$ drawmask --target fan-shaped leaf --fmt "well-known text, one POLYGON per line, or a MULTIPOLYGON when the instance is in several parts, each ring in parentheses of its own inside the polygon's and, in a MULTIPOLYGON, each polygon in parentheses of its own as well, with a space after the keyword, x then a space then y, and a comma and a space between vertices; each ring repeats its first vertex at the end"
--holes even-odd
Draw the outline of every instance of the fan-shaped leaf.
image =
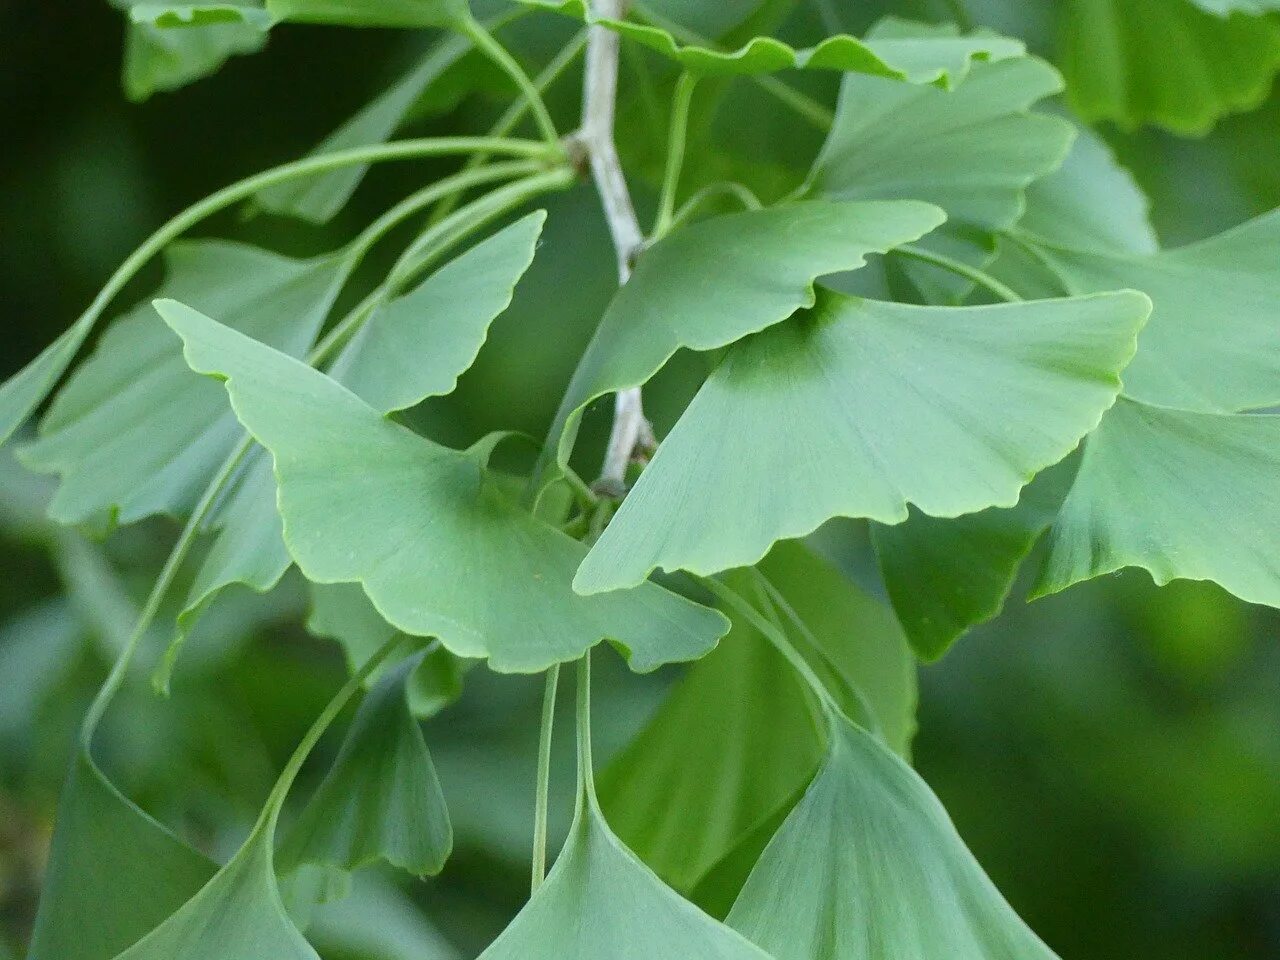
POLYGON ((446 27, 455 25, 469 16, 469 0, 266 0, 267 10, 277 19, 286 21, 364 27, 446 27))
POLYGON ((1119 372, 1133 355, 1135 337, 1151 306, 1141 294, 1124 292, 1096 297, 962 308, 914 307, 827 294, 813 311, 734 346, 689 406, 581 567, 574 587, 587 594, 637 584, 655 567, 708 574, 757 561, 776 540, 805 535, 833 516, 865 517, 892 524, 906 520, 909 501, 933 516, 952 517, 994 506, 1012 506, 1033 474, 1063 458, 1093 429, 1120 389, 1119 372))
POLYGON ((410 711, 406 685, 424 660, 421 652, 388 669, 362 702, 332 767, 284 838, 277 858, 282 875, 302 865, 320 865, 349 873, 381 860, 418 876, 438 874, 452 849, 452 832, 442 790, 418 722, 410 711))
POLYGON ((810 177, 810 190, 841 199, 916 199, 938 204, 950 218, 989 228, 1001 228, 1015 221, 1023 208, 1022 192, 1031 182, 1055 169, 1066 155, 1072 134, 1069 124, 1057 118, 1028 113, 1030 106, 1061 89, 1061 79, 1048 63, 1025 57, 975 65, 964 82, 952 91, 897 83, 883 78, 850 74, 843 81, 836 119, 810 177))
POLYGON ((217 866, 179 840, 120 793, 99 771, 85 746, 78 747, 62 791, 50 857, 28 956, 30 960, 110 960, 177 910, 214 875, 217 866))
MULTIPOLYGON (((674 888, 687 894, 737 844, 802 790, 819 764, 824 743, 806 694, 780 654, 747 622, 735 617, 733 629, 714 652, 690 668, 643 731, 604 771, 600 789, 602 805, 621 839, 674 888)), ((825 658, 864 694, 895 748, 905 751, 914 725, 915 687, 914 664, 902 633, 889 611, 800 544, 779 544, 761 567, 813 631, 822 649, 806 651, 816 658, 825 658)), ((740 593, 750 595, 752 579, 744 574, 733 581, 740 593)), ((793 637, 799 647, 808 647, 806 638, 793 637)))
POLYGON ((1050 552, 1035 588, 1035 595, 1053 593, 1080 581, 1130 566, 1145 568, 1160 585, 1176 578, 1212 580, 1245 600, 1280 607, 1280 569, 1274 545, 1280 541, 1280 505, 1276 494, 1280 465, 1280 415, 1223 415, 1161 408, 1122 398, 1086 443, 1078 476, 1050 532, 1050 552))
POLYGON ((726 921, 780 960, 877 960, 888 957, 902 960, 1054 960, 1055 956, 1016 915, 966 848, 934 794, 910 768, 874 738, 841 718, 832 720, 828 753, 821 771, 763 853, 726 921))
POLYGON ((679 63, 685 70, 702 75, 764 74, 787 69, 822 69, 863 73, 916 83, 936 83, 949 87, 962 78, 974 60, 997 60, 1025 53, 1023 43, 986 32, 963 37, 957 28, 902 24, 890 20, 871 32, 865 42, 847 34, 828 37, 814 47, 799 49, 773 37, 754 37, 734 52, 695 43, 682 44, 667 29, 646 23, 593 16, 584 0, 520 0, 528 5, 546 8, 588 22, 604 26, 679 63))
MULTIPOLYGON (((136 307, 107 330, 95 351, 61 390, 41 424, 39 438, 20 452, 21 459, 31 468, 61 475, 61 484, 50 507, 50 517, 61 523, 79 523, 106 516, 127 524, 157 513, 184 515, 233 446, 240 431, 217 386, 191 373, 182 360, 180 346, 148 303, 136 307)), ((297 356, 311 345, 343 281, 347 266, 339 255, 298 261, 245 245, 216 241, 176 243, 167 253, 168 276, 159 293, 193 302, 248 335, 297 356)))
POLYGON ((360 582, 384 618, 408 634, 439 637, 450 650, 464 656, 487 657, 494 669, 534 671, 577 656, 604 637, 620 643, 637 670, 703 655, 726 629, 723 617, 652 584, 608 598, 580 598, 569 584, 584 551, 581 545, 504 499, 484 467, 491 441, 463 453, 440 446, 387 419, 335 381, 176 302, 162 300, 157 307, 184 339, 191 367, 226 380, 233 407, 248 430, 273 454, 287 547, 306 577, 319 582, 360 582))
POLYGON ((567 464, 584 406, 600 396, 644 383, 679 349, 712 350, 777 323, 814 302, 814 280, 828 273, 859 268, 867 256, 915 240, 944 221, 938 208, 916 203, 834 203, 817 201, 712 218, 673 232, 642 255, 632 277, 611 302, 571 381, 550 432, 542 466, 555 454, 560 465, 567 464))
POLYGON ((1114 288, 1118 282, 1148 293, 1154 304, 1151 321, 1143 331, 1137 355, 1125 373, 1125 394, 1149 403, 1203 411, 1232 412, 1280 403, 1280 315, 1274 303, 1280 272, 1280 211, 1274 211, 1209 239, 1177 249, 1148 254, 1086 251, 1038 243, 1038 252, 1074 294, 1114 288))
POLYGON ((1221 17, 1197 8, 1193 3, 1162 0, 1072 0, 1064 5, 1060 63, 1068 84, 1068 97, 1075 112, 1087 121, 1110 120, 1128 129, 1152 122, 1181 133, 1206 133, 1220 117, 1228 113, 1254 109, 1265 100, 1280 62, 1280 26, 1269 20, 1242 16, 1221 17))

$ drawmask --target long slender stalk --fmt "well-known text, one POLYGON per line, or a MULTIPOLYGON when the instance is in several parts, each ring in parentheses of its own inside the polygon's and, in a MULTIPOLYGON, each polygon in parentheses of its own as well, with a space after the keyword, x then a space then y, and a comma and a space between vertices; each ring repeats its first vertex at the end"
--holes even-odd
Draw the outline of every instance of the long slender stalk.
POLYGON ((591 716, 591 653, 588 649, 578 662, 576 726, 576 731, 580 793, 594 808, 598 803, 595 784, 592 751, 591 716))
POLYGON ((910 245, 905 245, 895 248, 894 252, 899 254, 946 270, 971 281, 979 285, 1006 302, 1019 302, 1023 299, 1019 294, 984 271, 942 254, 910 245))
POLYGON ((531 893, 536 892, 544 881, 546 872, 550 773, 553 733, 560 668, 559 664, 553 664, 546 672, 539 738, 535 800, 535 819, 531 879, 531 893))
POLYGON ((509 76, 518 87, 532 112, 544 139, 549 145, 558 148, 560 136, 540 93, 521 66, 507 50, 479 20, 469 16, 462 20, 460 25, 463 32, 470 37, 478 49, 509 76))
POLYGON ((652 232, 653 239, 661 238, 669 231, 673 224, 676 200, 687 144, 688 126, 692 95, 697 82, 697 75, 684 71, 677 82, 673 96, 668 143, 668 150, 658 212, 652 232))

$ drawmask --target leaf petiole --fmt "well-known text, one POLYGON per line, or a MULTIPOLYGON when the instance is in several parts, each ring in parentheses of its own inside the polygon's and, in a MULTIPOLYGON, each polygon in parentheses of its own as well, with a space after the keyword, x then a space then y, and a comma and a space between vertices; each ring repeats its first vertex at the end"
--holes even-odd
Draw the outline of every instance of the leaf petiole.
POLYGON ((895 248, 893 252, 946 270, 967 279, 984 288, 1005 302, 1020 302, 1024 299, 1015 291, 984 271, 942 254, 911 245, 904 245, 895 248))
POLYGON ((673 226, 676 198, 687 145, 689 117, 692 95, 698 80, 698 76, 685 70, 678 79, 673 96, 668 142, 668 150, 658 212, 652 231, 651 240, 661 239, 673 226))
POLYGON ((555 663, 546 672, 545 685, 539 737, 535 802, 535 821, 532 862, 531 893, 536 892, 544 880, 546 872, 550 771, 552 744, 560 665, 555 663))
POLYGON ((556 150, 560 150, 560 136, 539 91, 524 70, 511 54, 480 21, 468 14, 459 21, 459 29, 472 40, 476 48, 509 76, 522 93, 546 143, 556 150))

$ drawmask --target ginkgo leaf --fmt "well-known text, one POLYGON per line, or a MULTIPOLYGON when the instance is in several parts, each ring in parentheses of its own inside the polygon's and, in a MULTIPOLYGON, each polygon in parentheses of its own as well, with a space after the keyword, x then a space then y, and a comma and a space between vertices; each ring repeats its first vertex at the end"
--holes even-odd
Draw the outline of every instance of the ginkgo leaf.
POLYGON ((213 4, 170 4, 128 0, 117 0, 117 5, 129 9, 131 21, 126 32, 122 80, 126 96, 139 102, 158 92, 172 91, 218 70, 231 56, 255 53, 265 45, 273 18, 257 4, 228 2, 213 4))
MULTIPOLYGON (((375 309, 334 361, 330 374, 384 414, 405 409, 427 398, 452 392, 460 375, 472 365, 493 320, 509 306, 517 283, 530 265, 546 215, 537 210, 497 232, 440 268, 413 289, 375 309)), ((211 525, 218 534, 193 583, 178 621, 179 641, 214 597, 228 587, 239 583, 263 594, 275 586, 290 565, 276 508, 276 486, 269 458, 255 454, 234 493, 225 503, 211 525)), ((358 662, 374 652, 367 648, 358 662)))
POLYGON ((908 520, 898 525, 872 525, 872 537, 887 593, 915 653, 924 660, 937 660, 965 631, 994 617, 1002 608, 1022 562, 1055 517, 1070 484, 1076 464, 1073 457, 1042 472, 1023 490, 1016 507, 993 508, 954 518, 937 518, 913 510, 908 520))
POLYGON ((161 300, 156 307, 185 341, 187 361, 194 369, 224 379, 238 418, 274 458, 287 547, 305 576, 317 582, 360 582, 384 619, 410 635, 436 636, 455 654, 486 658, 497 671, 534 671, 576 657, 603 638, 619 644, 639 671, 705 654, 727 627, 724 617, 651 583, 610 597, 582 598, 573 593, 570 580, 585 548, 507 500, 488 476, 485 464, 491 441, 464 452, 442 447, 389 420, 326 375, 175 302, 161 300))
POLYGON ((1177 578, 1212 580, 1244 600, 1280 607, 1280 570, 1274 546, 1280 539, 1280 510, 1276 494, 1280 465, 1280 416, 1206 413, 1162 408, 1122 398, 1086 442, 1079 472, 1049 535, 1050 551, 1033 592, 1038 596, 1056 592, 1077 582, 1130 566, 1145 568, 1159 585, 1177 578))
POLYGON ((1069 249, 1044 243, 1034 244, 1039 254, 1074 294, 1114 288, 1117 283, 1145 291, 1155 304, 1150 322, 1143 331, 1137 356, 1125 372, 1125 394, 1148 403, 1204 411, 1230 412, 1280 403, 1280 326, 1274 300, 1280 269, 1280 211, 1271 212, 1214 237, 1176 249, 1147 254, 1069 249))
POLYGON ((6 443, 42 402, 71 364, 93 327, 93 317, 86 317, 76 322, 17 373, 0 385, 0 445, 6 443))
POLYGON ((878 960, 889 957, 906 960, 1055 960, 1055 955, 1016 915, 969 852, 933 792, 904 762, 867 733, 842 718, 831 719, 829 749, 822 769, 767 847, 725 921, 779 960, 878 960))
POLYGON ((903 84, 877 77, 853 74, 844 77, 835 121, 809 178, 810 191, 841 199, 915 199, 935 203, 955 219, 994 230, 1016 221, 1023 208, 1023 191, 1031 182, 1055 169, 1063 161, 1071 141, 1071 126, 1061 119, 1027 112, 1034 103, 1061 90, 1061 78, 1051 66, 1035 58, 1023 57, 976 65, 954 91, 903 84))
MULTIPOLYGON (((400 125, 407 113, 426 88, 462 59, 473 46, 469 39, 459 35, 450 35, 443 38, 410 70, 318 144, 308 155, 313 156, 387 141, 400 125)), ((353 165, 314 176, 285 181, 258 192, 254 199, 259 206, 273 213, 297 217, 314 222, 327 222, 346 204, 359 185, 368 169, 367 165, 353 165)))
POLYGON ((452 850, 452 830, 440 783, 420 728, 409 708, 407 683, 423 661, 423 651, 388 669, 361 703, 338 754, 325 777, 281 842, 277 868, 282 875, 302 865, 321 865, 350 873, 380 860, 418 876, 438 874, 452 850))
POLYGON ((266 0, 266 9, 276 18, 283 21, 365 27, 445 27, 455 25, 470 16, 468 0, 266 0))
POLYGON ((695 43, 681 43, 667 29, 646 23, 593 16, 584 0, 520 0, 527 5, 549 9, 591 23, 602 25, 679 63, 685 70, 702 75, 768 74, 787 69, 820 69, 863 73, 916 83, 936 83, 949 87, 963 77, 974 60, 997 60, 1026 53, 1023 43, 984 31, 962 37, 957 27, 912 25, 900 30, 901 21, 889 20, 868 34, 866 41, 844 34, 828 37, 813 47, 799 49, 773 37, 754 37, 734 52, 695 43))
POLYGON ((1222 115, 1254 109, 1266 99, 1280 62, 1280 26, 1265 18, 1213 15, 1188 2, 1161 0, 1071 0, 1063 4, 1059 62, 1067 80, 1068 98, 1074 111, 1085 121, 1109 120, 1128 130, 1151 122, 1183 134, 1204 134, 1222 115))
POLYGON ((50 855, 28 956, 30 960, 109 960, 147 933, 194 895, 215 873, 217 866, 188 846, 126 798, 101 774, 85 746, 79 746, 62 789, 50 855))
MULTIPOLYGON (((40 426, 39 438, 19 453, 28 468, 60 474, 61 484, 50 506, 50 517, 63 524, 84 522, 104 515, 127 524, 157 513, 184 515, 235 443, 240 431, 217 385, 193 374, 182 360, 180 345, 147 302, 126 314, 106 331, 92 356, 83 363, 59 393, 40 426)), ((347 272, 339 255, 301 261, 243 245, 214 240, 177 243, 167 251, 168 276, 159 293, 192 302, 252 337, 296 355, 306 351, 323 322, 347 272)))
POLYGON ((1280 0, 1189 0, 1203 10, 1223 16, 1236 12, 1259 15, 1280 10, 1280 0))
POLYGON ((733 346, 689 406, 580 568, 574 586, 586 594, 640 583, 655 567, 707 574, 758 561, 775 541, 807 534, 834 516, 865 517, 893 525, 906 519, 908 502, 934 516, 952 517, 994 506, 1013 506, 1032 475, 1066 456, 1112 404, 1150 303, 1141 293, 1124 292, 1093 297, 971 307, 919 307, 858 299, 831 293, 812 311, 733 346))
MULTIPOLYGON (((398 633, 377 611, 358 584, 319 584, 311 583, 312 608, 306 623, 307 630, 315 636, 336 641, 341 647, 352 673, 398 633)), ((460 696, 468 664, 439 645, 433 645, 408 681, 409 704, 414 716, 421 718, 433 716, 460 696)), ((370 680, 376 680, 381 674, 375 671, 370 680)))
POLYGON ((861 267, 867 256, 915 240, 943 222, 943 212, 926 204, 903 202, 875 203, 837 203, 816 201, 717 217, 674 231, 642 255, 632 276, 613 299, 575 372, 553 423, 540 468, 546 468, 552 456, 563 467, 573 448, 583 407, 600 396, 644 383, 682 347, 710 351, 782 321, 815 301, 814 282, 823 275, 861 267))
MULTIPOLYGON (((687 893, 738 843, 803 789, 820 763, 824 741, 805 692, 779 653, 740 616, 717 649, 689 669, 642 732, 604 771, 600 784, 601 803, 619 837, 676 890, 687 893)), ((914 727, 915 681, 913 658, 892 613, 799 543, 779 544, 760 567, 812 630, 822 649, 807 651, 816 658, 825 658, 861 691, 894 748, 905 751, 914 727)), ((749 596, 753 579, 745 574, 731 578, 734 589, 749 596)), ((807 645, 807 638, 793 637, 798 647, 807 645)))
POLYGON ((377 309, 350 340, 328 373, 380 412, 387 413, 407 409, 429 397, 445 395, 453 391, 459 376, 470 368, 486 338, 490 324, 511 304, 516 285, 532 263, 547 212, 538 210, 514 222, 446 264, 414 288, 377 309))

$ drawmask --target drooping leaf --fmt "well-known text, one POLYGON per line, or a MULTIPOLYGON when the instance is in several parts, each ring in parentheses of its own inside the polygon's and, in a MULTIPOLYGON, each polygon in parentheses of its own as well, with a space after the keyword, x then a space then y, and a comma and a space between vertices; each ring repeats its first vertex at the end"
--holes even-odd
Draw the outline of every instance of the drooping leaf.
POLYGON ((824 767, 768 845, 725 921, 779 960, 877 960, 888 957, 903 960, 1055 960, 1055 954, 1021 921, 973 858, 930 788, 901 760, 878 741, 841 717, 832 720, 824 767))
POLYGON ((924 660, 936 660, 971 627, 987 621, 1000 612, 1019 568, 1028 553, 1053 520, 1073 476, 1075 464, 1071 458, 1040 473, 1022 492, 1017 505, 1011 508, 992 508, 954 518, 937 518, 913 510, 907 522, 890 526, 872 525, 872 537, 887 593, 916 654, 924 660))
POLYGON ((1265 18, 1215 16, 1188 2, 1160 0, 1071 0, 1063 5, 1059 62, 1067 81, 1069 100, 1074 111, 1085 121, 1109 120, 1128 130, 1151 122, 1183 134, 1204 134, 1224 114, 1252 110, 1264 101, 1280 63, 1280 26, 1265 18))
POLYGON ((83 317, 69 328, 17 373, 0 385, 0 445, 6 443, 43 401, 69 366, 92 329, 93 317, 83 317))
POLYGON ((337 382, 174 301, 161 301, 157 309, 186 342, 186 356, 193 369, 224 379, 238 418, 274 456, 286 545, 305 576, 320 583, 359 582, 384 618, 407 634, 438 637, 455 654, 487 658, 494 670, 533 671, 576 657, 602 639, 612 639, 624 649, 635 669, 702 656, 726 629, 722 616, 652 584, 610 597, 581 598, 571 590, 572 573, 585 551, 581 545, 508 501, 488 478, 485 464, 492 440, 465 452, 442 447, 385 418, 337 382))
POLYGON ((452 831, 441 787, 419 725, 410 710, 406 685, 424 660, 422 651, 389 668, 362 702, 333 765, 281 842, 277 869, 283 874, 303 865, 320 865, 350 874, 380 860, 418 876, 438 874, 452 850, 452 831))
MULTIPOLYGON (((79 368, 58 395, 41 424, 39 438, 21 451, 20 458, 32 469, 60 474, 61 484, 50 507, 50 518, 67 525, 105 516, 127 524, 157 513, 186 514, 208 479, 233 448, 240 431, 218 387, 191 373, 182 359, 180 345, 147 302, 131 310, 106 331, 93 355, 79 368)), ((219 241, 178 242, 167 251, 168 276, 159 293, 192 302, 250 336, 297 356, 307 350, 325 318, 347 271, 340 255, 300 261, 248 246, 219 241)))
MULTIPOLYGON (((539 210, 507 226, 446 264, 411 290, 377 308, 344 347, 329 373, 382 413, 407 409, 428 397, 451 393, 460 375, 470 367, 486 337, 490 323, 509 306, 516 284, 530 265, 546 213, 539 210)), ((255 452, 237 488, 210 525, 219 532, 192 585, 178 623, 180 639, 219 592, 237 583, 264 594, 276 585, 290 565, 276 506, 276 486, 269 458, 255 452)), ((357 662, 363 662, 376 646, 362 650, 357 662)), ((437 666, 443 658, 432 656, 428 661, 437 666)))
POLYGON ((1024 54, 1024 44, 985 31, 963 37, 957 28, 911 25, 895 20, 885 21, 864 40, 845 34, 828 37, 814 47, 798 49, 773 37, 754 37, 734 52, 696 43, 682 43, 665 28, 647 23, 594 16, 584 0, 520 0, 529 5, 549 9, 591 23, 602 25, 679 63, 688 72, 703 75, 743 75, 771 73, 788 69, 816 69, 863 73, 914 83, 937 83, 947 88, 960 80, 975 60, 997 60, 1024 54))
POLYGON ((468 0, 266 0, 266 9, 278 20, 295 22, 364 27, 402 27, 409 28, 453 26, 470 15, 468 0))
MULTIPOLYGON (((779 653, 748 622, 736 617, 732 631, 711 654, 690 668, 640 735, 605 769, 600 786, 602 805, 620 838, 677 891, 688 894, 721 859, 807 785, 823 754, 823 739, 805 692, 779 653)), ((914 727, 915 669, 905 639, 889 611, 800 544, 779 544, 761 567, 806 622, 823 648, 808 653, 826 659, 862 692, 894 748, 905 751, 914 727)), ((731 579, 738 592, 750 596, 751 578, 742 574, 731 579)), ((792 636, 798 646, 807 639, 792 636)))
POLYGON ((132 100, 143 101, 155 93, 172 91, 217 71, 230 57, 258 52, 265 45, 273 18, 258 3, 233 1, 211 4, 174 4, 115 0, 116 4, 129 11, 130 19, 126 33, 122 79, 125 94, 132 100))
POLYGON ((1072 249, 1041 243, 1034 247, 1074 294, 1113 288, 1117 282, 1147 292, 1154 304, 1151 320, 1141 335, 1139 351, 1124 375, 1126 395, 1149 403, 1202 411, 1232 412, 1280 403, 1280 324, 1275 304, 1276 285, 1280 277, 1280 211, 1274 211, 1213 237, 1184 247, 1147 254, 1072 249))
POLYGON ((1070 144, 1071 128, 1064 120, 1028 112, 1032 104, 1061 90, 1061 78, 1051 66, 1035 58, 1023 57, 992 63, 978 63, 953 91, 903 84, 877 77, 853 74, 845 76, 834 124, 810 176, 810 191, 841 199, 916 199, 938 204, 953 219, 993 229, 1009 225, 1022 213, 1024 188, 1062 163, 1070 144))
POLYGON ((1206 413, 1163 408, 1122 398, 1086 443, 1079 473, 1050 532, 1048 557, 1033 592, 1038 596, 1056 592, 1077 582, 1130 566, 1145 568, 1159 585, 1176 578, 1212 580, 1244 600, 1280 607, 1280 570, 1274 549, 1280 535, 1277 482, 1280 471, 1280 416, 1206 413))
POLYGON ((698 393, 582 565, 573 585, 586 594, 640 583, 655 567, 708 574, 758 561, 777 540, 805 535, 834 516, 865 517, 893 525, 907 519, 908 502, 932 516, 952 517, 994 506, 1014 506, 1024 485, 1040 470, 1062 459, 1093 429, 1120 389, 1120 375, 1151 305, 1140 293, 1124 292, 1093 297, 960 308, 906 306, 828 294, 814 310, 735 345, 698 393))
POLYGON ((712 218, 673 232, 642 255, 631 278, 610 304, 569 385, 550 432, 541 467, 545 469, 553 455, 563 467, 572 451, 583 407, 600 396, 644 383, 679 349, 712 350, 780 322, 799 309, 814 304, 814 282, 821 275, 861 267, 867 256, 919 238, 944 220, 939 209, 920 203, 845 203, 809 202, 712 218))
POLYGON ((51 851, 28 956, 29 960, 109 960, 147 933, 194 895, 214 875, 217 866, 181 841, 125 797, 102 775, 84 746, 76 751, 60 800, 51 851))
MULTIPOLYGON (((384 620, 357 584, 316 584, 311 585, 312 608, 305 627, 314 635, 336 641, 342 648, 352 673, 396 634, 397 630, 384 620)), ((414 715, 420 718, 432 716, 459 698, 467 663, 437 644, 427 654, 408 682, 409 705, 414 715)), ((379 677, 376 671, 371 679, 379 677)))
MULTIPOLYGON (((466 55, 473 45, 467 38, 459 35, 450 35, 443 38, 408 72, 319 143, 309 155, 317 155, 385 142, 392 136, 423 91, 466 55)), ((266 188, 255 195, 255 203, 273 213, 292 216, 315 222, 327 222, 345 205, 361 182, 368 168, 362 165, 353 165, 310 177, 294 179, 266 188)))

